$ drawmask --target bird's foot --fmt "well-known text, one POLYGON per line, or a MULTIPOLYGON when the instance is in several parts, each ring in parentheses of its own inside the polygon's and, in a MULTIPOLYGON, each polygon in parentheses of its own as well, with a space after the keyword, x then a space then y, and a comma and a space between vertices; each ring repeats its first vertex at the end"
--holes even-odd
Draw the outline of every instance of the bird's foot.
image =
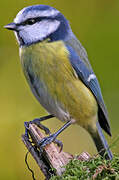
POLYGON ((60 147, 60 153, 62 151, 63 147, 63 143, 57 139, 55 138, 57 137, 55 133, 53 134, 52 134, 49 136, 44 138, 40 141, 39 141, 38 146, 42 152, 43 150, 43 148, 47 145, 53 142, 56 144, 57 144, 58 147, 60 147))
POLYGON ((51 134, 49 129, 47 127, 40 123, 40 119, 41 121, 40 117, 39 119, 35 119, 29 122, 29 124, 35 124, 36 125, 41 129, 45 131, 45 134, 50 135, 51 134))
POLYGON ((36 120, 38 119, 34 119, 33 121, 28 122, 24 122, 25 130, 25 135, 28 140, 29 141, 30 141, 29 130, 29 125, 31 124, 35 124, 40 128, 45 131, 45 133, 50 135, 51 134, 49 129, 43 125, 38 121, 36 120))
POLYGON ((41 129, 45 131, 45 133, 50 135, 51 134, 49 129, 40 123, 40 119, 41 121, 40 117, 39 119, 35 119, 31 121, 27 122, 24 122, 25 130, 25 135, 29 140, 29 125, 31 124, 35 124, 36 125, 41 129))
POLYGON ((49 115, 39 118, 33 120, 29 122, 25 122, 24 124, 25 128, 25 133, 26 137, 30 138, 29 137, 28 132, 29 128, 29 124, 35 124, 41 129, 45 131, 45 133, 50 135, 51 134, 49 129, 40 123, 40 122, 54 117, 54 115, 50 114, 52 115, 49 115))

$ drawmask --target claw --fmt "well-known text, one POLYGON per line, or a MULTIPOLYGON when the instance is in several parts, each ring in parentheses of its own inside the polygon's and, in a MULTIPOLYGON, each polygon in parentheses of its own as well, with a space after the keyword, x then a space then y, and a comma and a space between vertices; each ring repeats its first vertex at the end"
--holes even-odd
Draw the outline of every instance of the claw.
POLYGON ((29 123, 28 122, 24 122, 25 130, 25 135, 29 140, 29 132, 28 134, 29 127, 29 123))
POLYGON ((63 148, 63 144, 60 140, 56 139, 55 139, 54 143, 57 144, 58 147, 60 148, 59 153, 61 152, 63 148))
POLYGON ((36 124, 40 129, 44 130, 47 135, 50 134, 50 130, 42 124, 40 123, 40 119, 35 119, 29 122, 31 124, 36 124))
POLYGON ((42 117, 38 119, 34 119, 33 121, 28 122, 24 122, 25 130, 25 135, 29 140, 29 131, 28 133, 29 129, 29 124, 35 124, 40 128, 45 131, 45 133, 50 135, 51 134, 49 129, 40 123, 40 122, 54 117, 54 115, 48 115, 43 117, 42 117))
POLYGON ((53 134, 49 136, 44 138, 38 143, 38 146, 42 152, 43 150, 43 148, 47 145, 52 143, 53 141, 56 145, 57 144, 58 147, 60 147, 60 151, 58 152, 61 152, 63 148, 63 143, 61 141, 57 140, 55 134, 53 134))
POLYGON ((51 143, 55 140, 54 134, 53 134, 49 136, 44 138, 39 142, 39 146, 41 147, 45 147, 47 145, 51 143))

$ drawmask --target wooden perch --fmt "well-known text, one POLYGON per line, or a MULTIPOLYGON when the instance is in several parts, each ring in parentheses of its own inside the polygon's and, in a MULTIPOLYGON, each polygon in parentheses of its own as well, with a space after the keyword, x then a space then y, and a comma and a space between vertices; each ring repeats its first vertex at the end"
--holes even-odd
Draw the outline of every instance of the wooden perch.
MULTIPOLYGON (((38 143, 41 139, 45 137, 45 136, 36 125, 32 124, 30 124, 29 127, 29 133, 31 137, 32 142, 24 135, 22 135, 22 140, 24 143, 26 147, 33 157, 38 165, 45 176, 47 180, 53 175, 57 175, 61 176, 62 174, 65 170, 64 166, 72 159, 74 159, 74 156, 68 153, 64 152, 63 151, 59 152, 60 150, 58 146, 56 144, 52 143, 46 146, 41 154, 40 149, 36 148, 38 147, 38 143), (55 171, 52 170, 55 169, 55 171)), ((77 157, 77 159, 87 161, 85 160, 89 160, 90 156, 88 153, 85 152, 81 154, 81 155, 77 157)))

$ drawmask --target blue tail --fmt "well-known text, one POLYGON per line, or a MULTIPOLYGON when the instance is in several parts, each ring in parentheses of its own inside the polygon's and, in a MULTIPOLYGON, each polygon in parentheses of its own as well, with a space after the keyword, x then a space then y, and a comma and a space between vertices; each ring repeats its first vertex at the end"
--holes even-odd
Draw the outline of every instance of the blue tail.
POLYGON ((94 134, 95 133, 90 133, 96 146, 99 153, 99 154, 107 159, 112 160, 113 156, 111 151, 110 150, 106 140, 104 136, 101 128, 98 122, 96 124, 97 128, 97 132, 94 134))

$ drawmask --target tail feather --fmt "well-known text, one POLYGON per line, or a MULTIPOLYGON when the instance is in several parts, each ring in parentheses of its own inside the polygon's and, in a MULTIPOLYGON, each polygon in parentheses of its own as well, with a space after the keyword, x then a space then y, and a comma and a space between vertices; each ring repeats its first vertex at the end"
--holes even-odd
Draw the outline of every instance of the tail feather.
POLYGON ((101 156, 105 156, 106 159, 112 160, 113 156, 111 151, 110 150, 106 140, 104 136, 101 128, 98 122, 97 121, 96 127, 97 125, 97 130, 96 134, 92 133, 91 134, 91 135, 96 146, 98 151, 101 156))
MULTIPOLYGON (((108 116, 104 115, 104 113, 102 111, 101 107, 98 106, 98 115, 99 119, 98 117, 99 123, 102 129, 106 132, 107 132, 108 135, 111 136, 111 132, 109 123, 108 116)), ((106 110, 105 109, 105 111, 106 111, 106 110)))

